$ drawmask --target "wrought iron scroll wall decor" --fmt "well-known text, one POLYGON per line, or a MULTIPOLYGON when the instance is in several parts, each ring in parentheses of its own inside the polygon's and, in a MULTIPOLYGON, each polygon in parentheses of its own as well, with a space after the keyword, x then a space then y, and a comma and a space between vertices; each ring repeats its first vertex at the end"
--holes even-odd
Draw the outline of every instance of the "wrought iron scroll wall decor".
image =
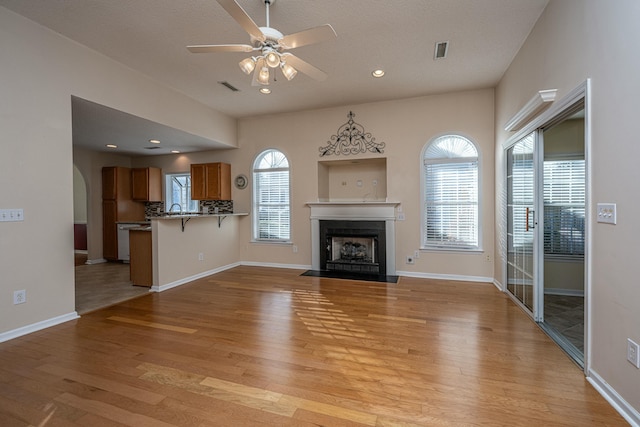
POLYGON ((321 147, 319 149, 321 157, 333 154, 338 155, 346 155, 364 153, 368 151, 378 153, 384 153, 385 142, 377 143, 371 133, 365 132, 364 127, 353 120, 355 114, 350 111, 348 115, 348 121, 339 128, 336 135, 332 135, 327 146, 321 147))

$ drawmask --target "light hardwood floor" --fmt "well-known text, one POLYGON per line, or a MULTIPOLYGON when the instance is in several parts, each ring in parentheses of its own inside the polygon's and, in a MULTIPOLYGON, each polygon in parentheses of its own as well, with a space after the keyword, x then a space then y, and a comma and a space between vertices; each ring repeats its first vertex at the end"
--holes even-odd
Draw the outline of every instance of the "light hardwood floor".
POLYGON ((150 294, 84 315, 80 319, 0 344, 0 426, 456 426, 460 425, 509 426, 610 426, 627 424, 592 387, 578 368, 510 299, 488 284, 401 278, 397 285, 299 276, 302 271, 251 267, 238 267, 162 293, 150 294))

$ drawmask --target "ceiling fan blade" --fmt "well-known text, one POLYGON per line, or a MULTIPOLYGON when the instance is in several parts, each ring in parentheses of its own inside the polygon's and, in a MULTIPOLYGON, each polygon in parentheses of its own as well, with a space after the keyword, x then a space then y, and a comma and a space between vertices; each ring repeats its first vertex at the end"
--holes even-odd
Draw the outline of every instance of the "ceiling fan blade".
POLYGON ((302 46, 335 39, 338 36, 330 24, 326 24, 321 26, 315 27, 285 36, 277 42, 285 49, 291 49, 302 46))
POLYGON ((282 55, 284 59, 285 57, 285 62, 293 67, 297 70, 318 81, 324 81, 328 77, 326 73, 312 65, 301 59, 289 53, 285 53, 282 55))
POLYGON ((239 4, 234 0, 217 0, 220 5, 224 8, 226 12, 230 15, 242 26, 244 30, 257 40, 264 41, 266 38, 258 26, 239 4))
POLYGON ((250 45, 238 44, 227 44, 225 45, 197 45, 187 46, 187 49, 192 53, 207 53, 230 52, 251 52, 255 49, 250 45))

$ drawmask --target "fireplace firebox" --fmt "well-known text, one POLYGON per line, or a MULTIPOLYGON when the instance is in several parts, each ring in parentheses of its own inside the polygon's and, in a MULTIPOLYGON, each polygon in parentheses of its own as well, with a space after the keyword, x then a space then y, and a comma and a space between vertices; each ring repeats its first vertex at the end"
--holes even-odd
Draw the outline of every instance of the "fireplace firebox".
POLYGON ((319 220, 320 231, 320 265, 323 270, 349 273, 353 274, 386 275, 386 244, 385 221, 323 220, 319 220))

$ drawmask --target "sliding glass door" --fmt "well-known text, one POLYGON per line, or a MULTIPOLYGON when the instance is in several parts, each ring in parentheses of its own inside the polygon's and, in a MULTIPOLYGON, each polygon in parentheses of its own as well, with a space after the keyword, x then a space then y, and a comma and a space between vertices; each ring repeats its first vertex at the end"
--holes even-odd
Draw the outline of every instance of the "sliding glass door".
POLYGON ((516 136, 506 142, 504 153, 506 162, 506 255, 506 291, 540 326, 554 340, 581 366, 586 366, 585 356, 588 351, 588 307, 589 271, 587 267, 588 245, 588 190, 589 186, 588 155, 588 123, 585 96, 587 84, 576 89, 547 114, 536 119, 516 136))
POLYGON ((538 293, 536 289, 537 271, 537 264, 535 254, 537 249, 536 230, 537 223, 536 210, 536 141, 536 131, 526 136, 507 149, 507 234, 508 238, 507 247, 507 289, 533 316, 537 309, 536 298, 538 293))

